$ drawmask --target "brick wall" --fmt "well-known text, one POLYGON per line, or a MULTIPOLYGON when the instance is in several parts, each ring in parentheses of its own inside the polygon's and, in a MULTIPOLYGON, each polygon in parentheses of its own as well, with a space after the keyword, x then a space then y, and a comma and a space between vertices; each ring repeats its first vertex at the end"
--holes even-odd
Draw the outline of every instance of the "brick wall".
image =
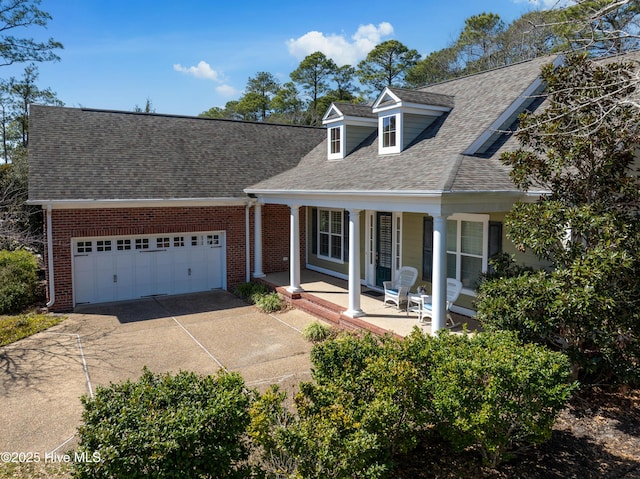
MULTIPOLYGON (((246 279, 245 206, 227 207, 151 208, 92 209, 52 210, 52 217, 55 287, 56 300, 51 309, 55 311, 70 311, 73 307, 73 294, 71 248, 71 238, 84 237, 98 237, 208 231, 225 231, 227 252, 227 288, 231 290, 246 279)), ((288 271, 290 254, 289 247, 290 209, 285 205, 262 205, 263 272, 268 273, 288 271)), ((303 266, 305 262, 306 229, 305 208, 300 208, 300 256, 303 266)), ((251 273, 254 266, 254 208, 251 208, 249 221, 251 273)))
MULTIPOLYGON (((290 249, 289 245, 290 233, 290 208, 286 205, 263 205, 262 210, 263 242, 263 272, 267 274, 289 270, 290 249)), ((299 220, 300 226, 300 260, 303 267, 306 262, 306 257, 305 253, 306 249, 306 208, 301 207, 299 220)))
POLYGON ((128 235, 140 235, 181 232, 225 231, 227 251, 227 288, 232 289, 238 284, 246 280, 245 211, 243 206, 225 207, 152 208, 104 209, 52 210, 52 219, 55 293, 56 299, 51 309, 55 311, 70 311, 73 306, 71 246, 71 238, 128 235))

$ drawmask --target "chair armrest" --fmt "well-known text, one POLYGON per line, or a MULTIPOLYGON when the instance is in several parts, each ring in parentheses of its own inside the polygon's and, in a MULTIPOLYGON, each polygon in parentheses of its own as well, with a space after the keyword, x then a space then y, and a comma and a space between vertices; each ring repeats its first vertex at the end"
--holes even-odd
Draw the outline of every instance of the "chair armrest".
POLYGON ((421 295, 422 303, 425 304, 432 304, 432 295, 421 295))

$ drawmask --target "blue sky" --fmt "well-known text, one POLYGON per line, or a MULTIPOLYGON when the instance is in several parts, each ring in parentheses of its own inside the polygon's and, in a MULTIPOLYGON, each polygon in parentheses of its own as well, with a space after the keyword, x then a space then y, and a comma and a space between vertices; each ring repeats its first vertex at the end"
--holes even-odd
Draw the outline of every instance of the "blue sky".
MULTIPOLYGON (((497 13, 507 23, 529 10, 544 6, 545 1, 513 0, 347 0, 340 2, 310 2, 303 0, 256 1, 184 0, 42 0, 41 8, 53 16, 46 29, 34 27, 13 34, 39 39, 52 37, 64 45, 60 62, 39 64, 39 87, 50 87, 67 106, 131 110, 137 105, 143 107, 148 97, 159 114, 196 115, 214 106, 223 107, 226 102, 240 97, 248 79, 260 71, 268 71, 284 82, 307 54, 320 50, 340 64, 359 62, 375 44, 394 38, 424 55, 444 47, 458 36, 467 17, 484 12, 497 13)), ((21 76, 24 65, 0 68, 0 77, 21 76)))

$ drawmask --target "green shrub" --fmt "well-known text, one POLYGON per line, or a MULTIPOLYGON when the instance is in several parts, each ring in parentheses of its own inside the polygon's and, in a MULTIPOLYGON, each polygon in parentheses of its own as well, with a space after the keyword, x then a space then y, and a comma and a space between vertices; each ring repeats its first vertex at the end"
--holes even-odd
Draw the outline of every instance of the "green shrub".
POLYGON ((445 332, 432 342, 431 350, 432 366, 429 386, 432 399, 433 420, 437 430, 459 450, 472 446, 478 447, 485 462, 495 467, 520 446, 541 443, 550 438, 553 424, 558 414, 565 405, 576 385, 569 383, 571 375, 569 363, 565 356, 538 345, 522 344, 513 332, 481 333, 474 336, 449 334, 445 332))
POLYGON ((154 477, 158 478, 247 477, 247 472, 241 464, 247 457, 247 447, 242 437, 249 422, 249 409, 252 399, 241 377, 235 373, 226 373, 215 376, 199 376, 194 373, 182 372, 175 375, 156 375, 145 369, 140 379, 98 388, 94 399, 83 396, 83 424, 79 429, 79 453, 101 460, 78 462, 75 467, 75 478, 103 478, 122 477, 133 478, 154 477))
POLYGON ((0 250, 0 314, 10 314, 19 312, 32 304, 35 300, 38 288, 38 280, 37 273, 38 265, 36 257, 32 253, 22 250, 12 251, 0 250))
POLYGON ((254 282, 248 282, 238 285, 234 290, 234 294, 252 304, 256 304, 261 297, 266 294, 270 293, 271 291, 265 284, 254 282))
POLYGON ((397 454, 409 452, 415 448, 425 421, 425 399, 423 386, 427 377, 423 368, 412 359, 407 344, 388 337, 380 338, 370 335, 361 336, 344 334, 315 345, 312 351, 312 382, 300 384, 300 393, 295 397, 296 414, 285 416, 282 404, 284 396, 271 392, 261 397, 252 415, 252 437, 263 449, 263 463, 270 464, 271 472, 286 465, 289 477, 322 478, 377 478, 388 477, 392 472, 397 454))
POLYGON ((305 340, 315 343, 324 341, 332 337, 333 333, 333 329, 329 326, 323 324, 317 321, 314 321, 305 327, 302 332, 302 335, 305 340))
POLYGON ((283 309, 283 302, 278 293, 274 292, 266 294, 262 294, 256 297, 255 303, 258 308, 264 312, 269 313, 275 312, 279 311, 283 309))

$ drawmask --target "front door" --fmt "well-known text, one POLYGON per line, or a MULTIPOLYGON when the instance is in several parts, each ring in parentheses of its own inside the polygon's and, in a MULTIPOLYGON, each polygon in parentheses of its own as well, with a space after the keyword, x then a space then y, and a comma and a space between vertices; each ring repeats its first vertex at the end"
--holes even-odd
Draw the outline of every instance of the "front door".
POLYGON ((388 212, 377 212, 376 219, 376 243, 375 266, 376 285, 383 288, 383 282, 391 280, 393 257, 392 252, 393 228, 392 213, 388 212))

